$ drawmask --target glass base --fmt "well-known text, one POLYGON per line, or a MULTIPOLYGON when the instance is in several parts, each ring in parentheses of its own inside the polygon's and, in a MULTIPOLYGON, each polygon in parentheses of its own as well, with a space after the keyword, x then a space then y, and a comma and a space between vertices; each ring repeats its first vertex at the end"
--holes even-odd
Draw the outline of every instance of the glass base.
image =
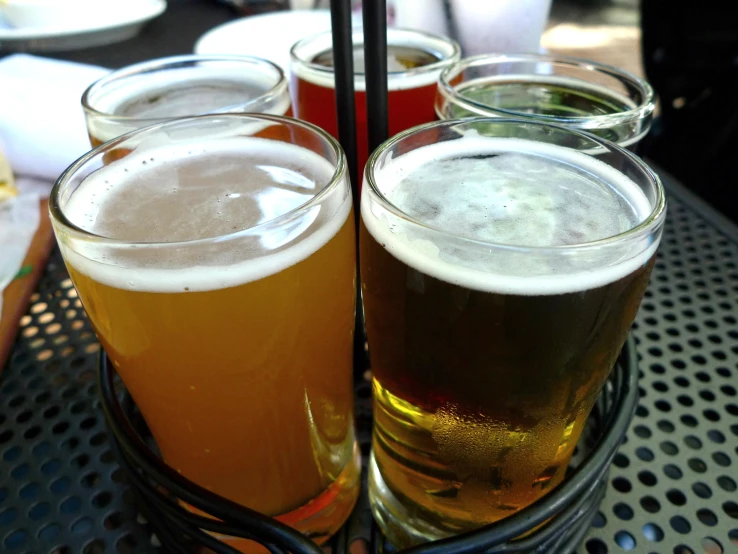
POLYGON ((432 523, 401 502, 387 486, 382 477, 372 452, 370 456, 368 472, 369 499, 372 512, 376 521, 386 538, 395 546, 399 548, 405 548, 426 542, 443 538, 449 536, 448 532, 437 527, 432 523))
MULTIPOLYGON (((351 458, 334 482, 320 494, 304 505, 286 514, 275 516, 275 519, 292 527, 321 546, 342 527, 351 513, 358 498, 360 487, 361 457, 358 446, 354 444, 353 454, 351 458)), ((268 554, 268 550, 256 542, 246 539, 220 535, 216 535, 218 539, 246 554, 268 554)))

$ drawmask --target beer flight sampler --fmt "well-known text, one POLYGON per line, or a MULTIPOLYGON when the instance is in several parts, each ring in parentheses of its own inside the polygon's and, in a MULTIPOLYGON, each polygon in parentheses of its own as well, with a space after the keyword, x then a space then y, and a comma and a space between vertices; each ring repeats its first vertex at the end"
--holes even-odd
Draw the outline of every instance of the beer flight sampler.
MULTIPOLYGON (((370 153, 367 139, 366 90, 361 32, 353 32, 354 84, 357 152, 363 184, 350 182, 346 156, 339 145, 332 34, 304 38, 293 46, 291 81, 272 62, 244 56, 184 56, 151 61, 118 70, 92 84, 82 98, 93 150, 69 167, 53 188, 49 210, 64 261, 107 357, 138 407, 175 482, 181 478, 222 500, 275 519, 321 545, 345 524, 360 493, 362 464, 353 424, 353 340, 367 341, 373 389, 374 429, 368 468, 369 501, 380 530, 397 549, 462 535, 505 520, 557 490, 598 398, 615 365, 646 288, 664 224, 666 202, 659 178, 632 152, 650 127, 655 95, 646 81, 615 68, 583 60, 534 54, 493 54, 464 59, 453 39, 415 31, 389 29, 386 42, 389 140, 370 153), (354 335, 357 309, 364 316, 366 337, 354 335), (358 205, 352 201, 352 187, 362 186, 358 205)), ((252 540, 273 544, 250 529, 236 534, 220 528, 201 537, 211 549, 224 542, 243 552, 265 551, 252 540)), ((184 500, 174 505, 195 517, 205 511, 184 500)), ((609 419, 625 426, 632 412, 609 419)))

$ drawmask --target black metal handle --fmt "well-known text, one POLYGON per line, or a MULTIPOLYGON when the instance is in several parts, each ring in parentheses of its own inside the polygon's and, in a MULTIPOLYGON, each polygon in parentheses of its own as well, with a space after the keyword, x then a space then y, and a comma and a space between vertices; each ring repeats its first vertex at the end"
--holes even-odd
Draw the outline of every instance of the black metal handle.
MULTIPOLYGON (((177 542, 170 548, 178 550, 185 544, 200 544, 219 554, 232 554, 238 552, 209 533, 214 533, 246 538, 261 543, 273 553, 316 554, 323 552, 314 543, 291 528, 272 518, 239 505, 190 481, 165 464, 149 447, 133 426, 115 394, 113 369, 102 352, 98 374, 101 400, 116 455, 143 503, 152 514, 153 522, 159 526, 164 540, 177 542), (216 518, 212 519, 194 514, 182 506, 179 501, 183 501, 216 518)), ((495 554, 529 551, 572 543, 572 536, 586 529, 602 497, 607 471, 632 419, 637 402, 637 361, 633 340, 629 337, 607 385, 601 393, 601 397, 612 397, 606 402, 598 402, 594 416, 597 426, 598 441, 589 454, 555 490, 526 508, 509 517, 475 531, 407 549, 403 554, 457 554, 474 553, 495 554)))

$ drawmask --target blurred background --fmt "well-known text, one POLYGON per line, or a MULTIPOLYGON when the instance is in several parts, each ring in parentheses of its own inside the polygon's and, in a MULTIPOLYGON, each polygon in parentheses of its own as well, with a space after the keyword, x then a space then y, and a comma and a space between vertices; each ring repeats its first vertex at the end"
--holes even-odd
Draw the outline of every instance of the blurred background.
MULTIPOLYGON (((645 77, 655 89, 660 100, 655 123, 643 146, 642 155, 654 161, 733 220, 738 220, 737 188, 738 184, 738 81, 738 4, 710 0, 697 3, 677 0, 553 0, 541 45, 550 51, 609 63, 645 77)), ((244 12, 283 8, 287 2, 232 0, 220 0, 244 12)), ((435 0, 388 0, 390 22, 408 8, 421 11, 435 0)), ((479 53, 470 51, 462 29, 453 24, 454 10, 460 2, 444 1, 444 9, 451 22, 447 30, 465 48, 465 55, 479 53)), ((293 0, 302 7, 328 7, 329 0, 293 0)), ((482 18, 477 34, 492 23, 482 18)), ((476 2, 491 5, 496 2, 476 2)))
MULTIPOLYGON (((738 178, 738 107, 734 99, 738 96, 738 5, 710 0, 699 2, 660 0, 520 0, 514 4, 540 11, 550 4, 540 47, 545 50, 586 58, 615 65, 647 78, 659 95, 658 117, 640 152, 734 220, 738 219, 738 207, 734 191, 738 178)), ((144 22, 133 37, 105 44, 105 39, 78 48, 73 42, 50 44, 37 32, 33 40, 15 40, 20 31, 0 22, 0 57, 17 51, 114 68, 156 57, 193 52, 204 34, 218 26, 244 17, 291 9, 327 10, 330 0, 168 0, 148 0, 165 4, 165 12, 144 22)), ((488 51, 502 44, 498 39, 504 32, 519 34, 534 26, 522 20, 503 27, 496 23, 506 2, 470 0, 388 0, 388 24, 445 32, 460 42, 466 55, 488 51)), ((260 55, 259 51, 242 52, 238 43, 259 44, 261 38, 248 31, 224 47, 234 52, 260 55)), ((125 18, 126 7, 145 0, 123 3, 109 2, 107 18, 125 18)), ((90 0, 73 0, 54 3, 70 13, 76 8, 89 12, 90 0)), ((284 29, 281 41, 294 41, 293 29, 284 29)), ((360 17, 361 1, 354 2, 355 14, 360 17)), ((274 42, 272 28, 263 40, 274 42)), ((96 6, 108 5, 100 0, 96 6)))

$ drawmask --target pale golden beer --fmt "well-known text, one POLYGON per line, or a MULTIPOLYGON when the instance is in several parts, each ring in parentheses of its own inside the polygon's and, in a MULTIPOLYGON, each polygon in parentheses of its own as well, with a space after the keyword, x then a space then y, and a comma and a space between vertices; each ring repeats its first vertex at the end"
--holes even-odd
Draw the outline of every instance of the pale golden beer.
POLYGON ((347 519, 357 497, 360 466, 353 430, 352 350, 355 308, 355 242, 350 189, 343 154, 335 141, 317 128, 285 117, 228 115, 182 119, 151 127, 114 140, 81 159, 62 176, 52 193, 51 212, 57 239, 74 284, 105 351, 144 415, 165 461, 184 476, 210 490, 243 505, 275 517, 322 543, 347 519), (105 154, 112 149, 130 151, 124 158, 105 164, 105 154))
POLYGON ((283 71, 270 61, 250 56, 226 56, 187 55, 162 58, 128 66, 112 72, 91 85, 82 96, 82 104, 86 119, 89 137, 93 147, 131 131, 170 119, 216 112, 249 112, 291 116, 292 112, 287 81, 283 71))
POLYGON ((509 516, 551 491, 560 483, 594 402, 619 353, 647 284, 664 219, 664 196, 657 179, 640 160, 611 143, 560 127, 523 120, 488 119, 445 121, 416 128, 385 143, 369 160, 361 204, 361 268, 363 301, 374 386, 374 428, 369 488, 372 510, 386 536, 399 547, 468 531, 509 516))

